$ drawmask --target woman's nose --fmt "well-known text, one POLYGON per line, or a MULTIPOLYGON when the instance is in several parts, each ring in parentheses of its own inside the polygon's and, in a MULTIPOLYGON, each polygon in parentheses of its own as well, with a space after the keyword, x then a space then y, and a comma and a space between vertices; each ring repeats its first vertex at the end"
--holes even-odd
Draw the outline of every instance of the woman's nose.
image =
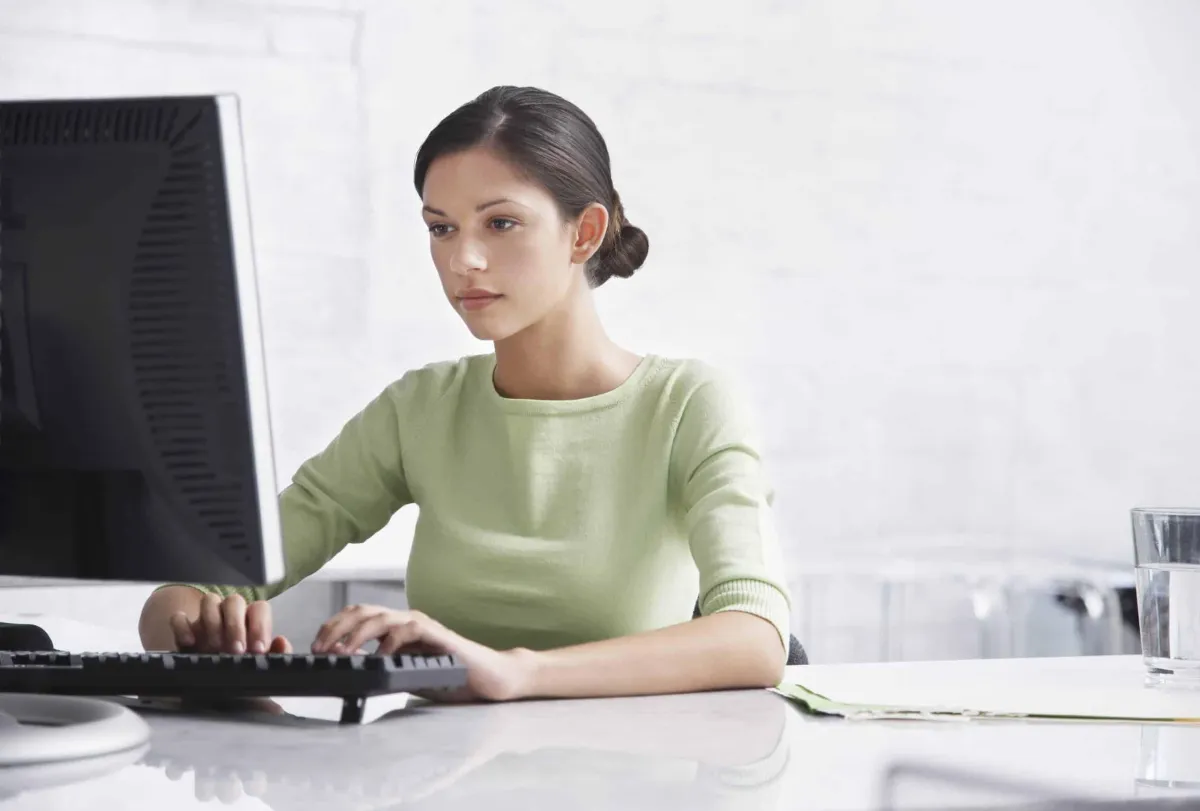
POLYGON ((480 245, 475 240, 461 239, 455 247, 450 258, 450 267, 453 272, 462 275, 486 269, 486 259, 480 245))

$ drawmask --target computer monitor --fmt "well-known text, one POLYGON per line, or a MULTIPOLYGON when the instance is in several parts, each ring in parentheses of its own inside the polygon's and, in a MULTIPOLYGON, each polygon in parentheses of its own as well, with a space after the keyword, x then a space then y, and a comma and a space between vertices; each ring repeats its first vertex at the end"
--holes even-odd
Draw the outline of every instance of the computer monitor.
POLYGON ((263 350, 237 99, 231 95, 77 100, 0 101, 0 575, 92 580, 205 582, 243 585, 278 581, 284 574, 263 350))

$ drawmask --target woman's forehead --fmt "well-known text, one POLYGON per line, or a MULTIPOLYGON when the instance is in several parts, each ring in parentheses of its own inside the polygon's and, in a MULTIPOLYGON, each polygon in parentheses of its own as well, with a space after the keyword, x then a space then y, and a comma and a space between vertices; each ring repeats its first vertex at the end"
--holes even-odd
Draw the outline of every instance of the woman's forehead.
POLYGON ((431 168, 424 187, 423 204, 426 210, 447 213, 453 211, 460 214, 483 210, 497 204, 506 203, 536 209, 553 207, 554 201, 541 186, 511 172, 471 171, 470 164, 448 165, 445 172, 436 172, 431 168))

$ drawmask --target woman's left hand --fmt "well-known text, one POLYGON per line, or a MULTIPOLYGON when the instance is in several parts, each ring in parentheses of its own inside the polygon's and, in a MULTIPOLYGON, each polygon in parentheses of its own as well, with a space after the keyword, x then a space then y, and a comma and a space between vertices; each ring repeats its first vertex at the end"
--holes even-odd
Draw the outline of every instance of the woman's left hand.
POLYGON ((370 640, 379 640, 378 654, 408 653, 457 656, 468 669, 468 684, 456 691, 421 693, 432 700, 451 701, 506 701, 525 697, 531 686, 535 653, 525 650, 497 651, 462 637, 420 611, 397 610, 375 605, 353 605, 345 608, 321 626, 312 644, 312 652, 322 654, 348 654, 358 651, 370 640))

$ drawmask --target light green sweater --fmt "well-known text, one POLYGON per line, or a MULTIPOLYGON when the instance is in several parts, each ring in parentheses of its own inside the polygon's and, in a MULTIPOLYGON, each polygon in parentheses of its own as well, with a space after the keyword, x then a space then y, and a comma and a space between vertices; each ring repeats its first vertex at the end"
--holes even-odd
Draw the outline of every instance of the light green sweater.
POLYGON ((697 361, 646 356, 625 383, 602 395, 567 401, 509 399, 498 394, 492 382, 494 355, 479 355, 409 371, 351 419, 327 448, 303 464, 279 498, 286 565, 285 580, 264 588, 199 587, 226 595, 239 591, 248 600, 269 599, 313 573, 349 543, 364 542, 383 527, 400 507, 413 502, 420 507, 406 574, 408 603, 464 636, 494 648, 547 649, 655 629, 690 620, 698 598, 703 615, 736 609, 763 617, 777 628, 786 649, 789 631, 789 600, 779 545, 771 518, 772 491, 764 475, 747 408, 713 369, 697 361))

